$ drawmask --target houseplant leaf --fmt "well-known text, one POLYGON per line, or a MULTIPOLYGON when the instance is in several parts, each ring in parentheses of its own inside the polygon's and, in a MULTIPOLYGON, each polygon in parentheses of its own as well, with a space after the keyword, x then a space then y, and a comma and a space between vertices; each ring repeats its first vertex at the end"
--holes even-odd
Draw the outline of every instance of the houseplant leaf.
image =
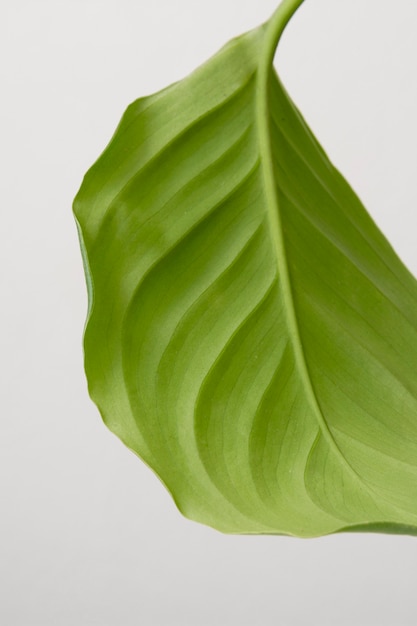
POLYGON ((185 80, 130 105, 108 147, 86 175, 74 204, 86 269, 90 305, 85 334, 85 363, 90 393, 108 426, 160 476, 184 515, 230 533, 278 533, 309 536, 354 529, 415 533, 417 526, 417 285, 345 181, 330 163, 272 69, 273 55, 282 30, 302 0, 284 0, 267 24, 234 40, 185 80))

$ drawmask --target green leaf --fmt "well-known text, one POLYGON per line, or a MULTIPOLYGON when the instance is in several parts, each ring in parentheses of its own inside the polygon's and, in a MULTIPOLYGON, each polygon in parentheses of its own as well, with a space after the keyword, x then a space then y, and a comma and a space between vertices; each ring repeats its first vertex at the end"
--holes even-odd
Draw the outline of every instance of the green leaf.
POLYGON ((229 533, 281 533, 308 537, 345 530, 417 533, 417 283, 402 264, 350 188, 328 160, 274 72, 272 63, 277 42, 289 18, 303 0, 285 0, 267 24, 234 40, 188 78, 152 96, 139 99, 128 107, 110 144, 86 176, 74 203, 89 288, 90 306, 85 335, 85 363, 90 393, 108 426, 159 475, 184 515, 229 533))

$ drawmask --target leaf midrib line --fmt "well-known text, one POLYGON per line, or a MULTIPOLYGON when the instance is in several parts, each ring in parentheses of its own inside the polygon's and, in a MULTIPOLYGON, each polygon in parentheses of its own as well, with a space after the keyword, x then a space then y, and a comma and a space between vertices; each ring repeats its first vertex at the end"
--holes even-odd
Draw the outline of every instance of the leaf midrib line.
POLYGON ((321 431, 331 449, 335 451, 343 466, 354 479, 364 485, 369 492, 374 491, 360 476, 351 465, 340 449, 328 425, 312 382, 300 334, 286 254, 280 210, 280 204, 277 191, 273 163, 273 155, 270 130, 269 89, 273 74, 273 61, 276 49, 282 34, 289 20, 304 0, 284 0, 264 27, 265 31, 263 46, 259 58, 256 88, 255 113, 259 139, 260 160, 263 165, 264 183, 268 217, 271 230, 271 238, 275 253, 285 306, 284 307, 288 329, 293 347, 295 359, 307 398, 312 408, 321 431))

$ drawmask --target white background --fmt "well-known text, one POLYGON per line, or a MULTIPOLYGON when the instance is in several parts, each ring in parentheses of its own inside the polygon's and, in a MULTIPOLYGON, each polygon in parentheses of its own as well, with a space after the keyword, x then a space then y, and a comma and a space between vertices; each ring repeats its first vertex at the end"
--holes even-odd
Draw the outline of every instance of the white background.
MULTIPOLYGON (((274 537, 226 536, 182 518, 156 477, 105 428, 87 394, 82 365, 81 337, 86 309, 85 285, 71 203, 84 173, 106 145, 127 103, 184 76, 219 48, 226 40, 265 21, 277 6, 274 0, 2 0, 0 7, 1 304, 0 308, 1 408, 0 473, 0 624, 6 626, 345 626, 401 626, 417 624, 417 538, 376 535, 344 535, 308 540, 274 537)), ((285 34, 276 61, 285 85, 336 165, 341 169, 405 262, 417 274, 416 211, 417 2, 409 0, 306 0, 285 34)))

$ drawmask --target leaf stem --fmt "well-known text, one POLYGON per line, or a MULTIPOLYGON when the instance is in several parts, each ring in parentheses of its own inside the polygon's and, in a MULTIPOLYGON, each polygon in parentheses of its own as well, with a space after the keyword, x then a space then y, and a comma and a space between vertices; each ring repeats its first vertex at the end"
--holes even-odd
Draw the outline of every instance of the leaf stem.
POLYGON ((272 65, 278 43, 283 32, 289 21, 296 11, 305 0, 283 0, 272 15, 270 19, 265 23, 266 32, 265 33, 265 48, 263 61, 265 66, 269 67, 272 65))

